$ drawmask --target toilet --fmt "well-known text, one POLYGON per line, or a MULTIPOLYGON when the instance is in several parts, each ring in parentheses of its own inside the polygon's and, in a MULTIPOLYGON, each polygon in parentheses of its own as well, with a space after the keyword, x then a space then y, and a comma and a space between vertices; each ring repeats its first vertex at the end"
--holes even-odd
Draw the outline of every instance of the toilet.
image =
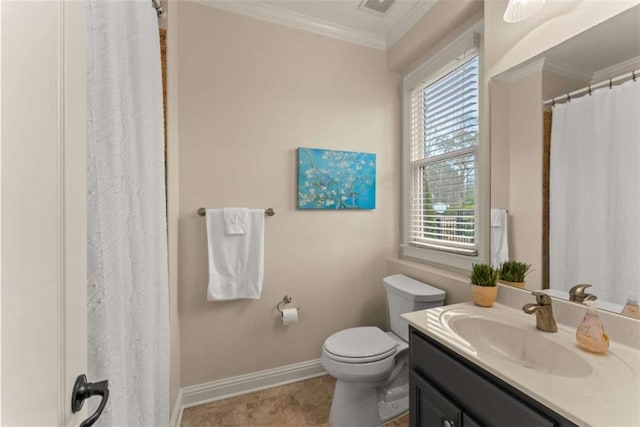
POLYGON ((446 292, 403 275, 398 274, 386 277, 382 280, 386 291, 391 331, 385 332, 376 327, 358 327, 346 329, 333 334, 324 341, 321 360, 325 370, 337 379, 330 414, 330 422, 335 427, 351 427, 355 426, 370 427, 382 425, 406 412, 409 406, 408 364, 408 322, 399 316, 404 313, 442 306, 446 292))

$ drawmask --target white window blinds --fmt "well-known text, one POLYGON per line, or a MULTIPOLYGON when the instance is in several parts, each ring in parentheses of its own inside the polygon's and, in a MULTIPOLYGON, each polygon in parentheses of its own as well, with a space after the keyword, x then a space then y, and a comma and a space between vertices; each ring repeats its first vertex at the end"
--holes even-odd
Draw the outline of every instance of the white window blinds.
POLYGON ((454 65, 446 74, 435 81, 412 89, 410 93, 410 165, 411 175, 409 232, 408 241, 409 245, 473 256, 477 255, 476 226, 478 217, 476 208, 477 194, 476 169, 478 137, 478 56, 475 52, 454 65))

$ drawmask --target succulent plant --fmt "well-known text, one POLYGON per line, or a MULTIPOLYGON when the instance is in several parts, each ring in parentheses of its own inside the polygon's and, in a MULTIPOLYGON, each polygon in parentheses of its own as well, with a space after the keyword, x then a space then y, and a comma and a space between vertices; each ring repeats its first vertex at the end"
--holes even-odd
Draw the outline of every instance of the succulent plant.
POLYGON ((508 261, 501 264, 499 268, 499 278, 506 281, 511 282, 524 282, 526 275, 529 271, 532 265, 521 262, 513 260, 515 261, 508 261))
POLYGON ((499 270, 495 268, 488 264, 472 264, 472 271, 470 277, 471 283, 478 286, 483 286, 492 287, 496 286, 496 282, 498 278, 499 274, 499 270))

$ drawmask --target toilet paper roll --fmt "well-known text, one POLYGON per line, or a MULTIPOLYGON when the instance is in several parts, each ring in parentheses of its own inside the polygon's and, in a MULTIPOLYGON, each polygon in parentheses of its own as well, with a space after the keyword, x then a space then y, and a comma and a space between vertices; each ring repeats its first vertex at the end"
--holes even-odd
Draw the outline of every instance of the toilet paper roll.
POLYGON ((286 308, 282 310, 282 316, 283 324, 286 326, 298 322, 298 309, 296 308, 286 308))

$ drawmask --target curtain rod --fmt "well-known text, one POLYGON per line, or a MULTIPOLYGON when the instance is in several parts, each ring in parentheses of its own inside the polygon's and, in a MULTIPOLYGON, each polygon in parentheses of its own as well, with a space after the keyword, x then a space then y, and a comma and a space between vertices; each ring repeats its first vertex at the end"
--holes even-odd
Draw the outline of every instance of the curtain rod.
POLYGON ((632 79, 634 82, 640 74, 640 69, 621 75, 617 77, 608 79, 593 85, 589 85, 584 88, 576 90, 561 96, 552 98, 544 101, 542 105, 555 105, 555 103, 565 101, 570 101, 574 97, 581 94, 586 93, 591 94, 592 90, 598 88, 607 86, 611 89, 614 83, 617 83, 622 81, 632 79))
POLYGON ((155 8, 158 16, 164 16, 165 14, 165 10, 164 8, 161 0, 151 0, 154 8, 155 8))

